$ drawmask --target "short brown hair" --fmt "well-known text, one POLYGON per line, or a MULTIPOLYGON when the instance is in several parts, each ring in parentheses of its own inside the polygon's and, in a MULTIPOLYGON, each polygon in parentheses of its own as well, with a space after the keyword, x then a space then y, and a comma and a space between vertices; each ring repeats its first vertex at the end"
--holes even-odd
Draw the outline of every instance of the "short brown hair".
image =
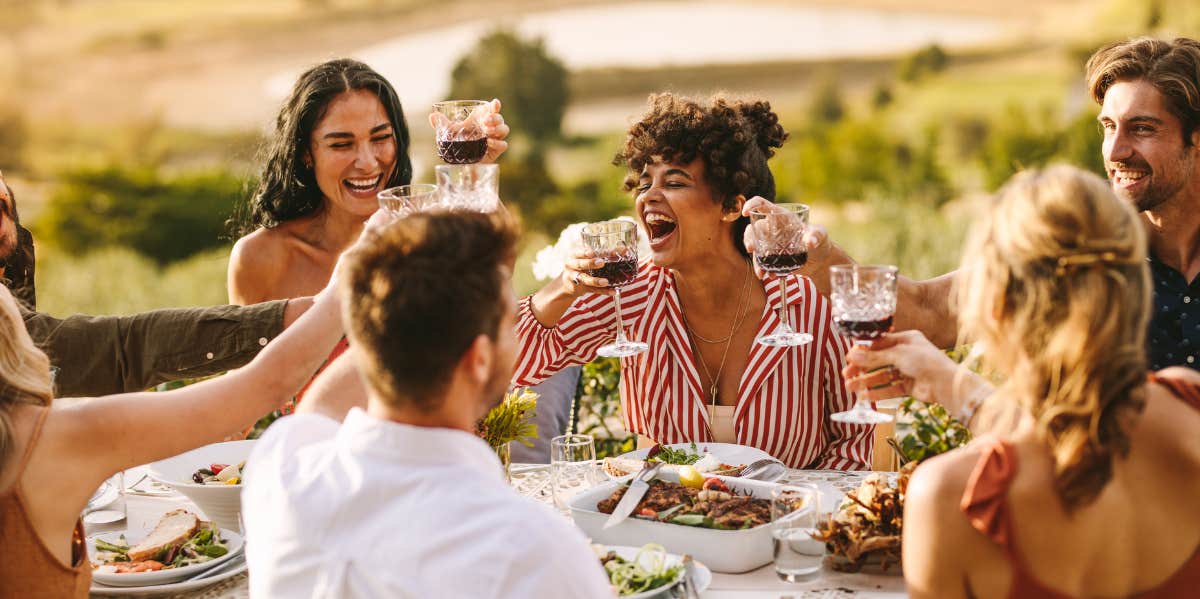
POLYGON ((515 309, 502 301, 510 279, 509 266, 514 258, 518 227, 507 215, 469 212, 414 213, 382 229, 348 256, 341 286, 345 306, 343 316, 351 340, 361 357, 360 366, 369 385, 389 402, 431 410, 461 357, 480 333, 496 339, 504 309, 515 309))
POLYGON ((1187 38, 1177 38, 1171 41, 1148 38, 1137 38, 1107 45, 1091 56, 1086 65, 1086 79, 1091 96, 1098 104, 1102 104, 1107 90, 1117 82, 1143 79, 1155 87, 1166 99, 1168 109, 1180 122, 1185 145, 1191 145, 1191 135, 1200 125, 1200 42, 1187 38))
MULTIPOLYGON (((718 95, 705 104, 668 93, 650 95, 648 110, 641 120, 630 127, 622 149, 614 159, 614 164, 629 168, 624 184, 626 192, 634 189, 642 170, 659 156, 663 161, 687 164, 699 156, 705 165, 705 179, 717 192, 719 200, 726 209, 733 209, 736 195, 761 196, 771 201, 775 200, 775 182, 766 162, 788 137, 768 102, 730 100, 718 95)), ((748 219, 741 217, 734 228, 734 244, 743 254, 742 237, 748 219)))

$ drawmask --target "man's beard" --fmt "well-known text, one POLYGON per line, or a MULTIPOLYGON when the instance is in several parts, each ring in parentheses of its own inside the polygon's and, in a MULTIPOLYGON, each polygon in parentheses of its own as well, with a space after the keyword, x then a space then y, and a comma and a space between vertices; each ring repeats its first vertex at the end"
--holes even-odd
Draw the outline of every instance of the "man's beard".
MULTIPOLYGON (((1143 162, 1133 163, 1119 163, 1122 167, 1148 170, 1152 178, 1158 176, 1157 180, 1152 180, 1142 192, 1134 194, 1117 187, 1115 181, 1111 181, 1115 192, 1118 197, 1133 204, 1137 211, 1142 212, 1154 210, 1177 195, 1183 188, 1192 175, 1193 163, 1185 148, 1177 160, 1179 177, 1175 180, 1164 179, 1165 174, 1150 169, 1148 164, 1143 162)), ((1113 168, 1112 164, 1107 167, 1113 168)))

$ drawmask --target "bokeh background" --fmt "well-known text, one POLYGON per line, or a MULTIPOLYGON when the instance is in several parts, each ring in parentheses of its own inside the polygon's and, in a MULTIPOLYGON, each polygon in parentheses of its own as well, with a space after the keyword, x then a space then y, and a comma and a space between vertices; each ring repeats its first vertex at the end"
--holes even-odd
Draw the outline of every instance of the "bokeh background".
POLYGON ((514 131, 511 151, 501 160, 504 201, 520 211, 528 231, 517 283, 522 294, 537 289, 528 263, 566 224, 629 213, 631 202, 619 189, 623 171, 610 163, 626 126, 641 113, 648 93, 667 90, 705 97, 716 91, 771 100, 792 138, 772 161, 782 199, 808 202, 836 240, 861 260, 894 263, 913 276, 930 276, 954 268, 968 221, 986 196, 1019 167, 1060 160, 1100 169, 1096 108, 1084 95, 1081 64, 1102 43, 1137 35, 1200 36, 1200 1, 1183 0, 752 0, 622 2, 610 0, 255 0, 0 0, 0 166, 16 191, 23 218, 37 239, 39 308, 50 313, 123 313, 157 307, 224 303, 231 215, 254 187, 262 138, 296 74, 311 64, 340 55, 360 58, 391 79, 406 107, 418 180, 429 180, 435 153, 425 115, 431 102, 446 98, 501 98, 514 131))

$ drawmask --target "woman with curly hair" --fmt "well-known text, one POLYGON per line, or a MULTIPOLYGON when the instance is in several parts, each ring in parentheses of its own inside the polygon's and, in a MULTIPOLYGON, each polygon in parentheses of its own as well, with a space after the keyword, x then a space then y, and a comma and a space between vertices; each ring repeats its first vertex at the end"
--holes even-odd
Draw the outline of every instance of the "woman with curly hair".
MULTIPOLYGON (((649 111, 630 130, 615 163, 628 167, 625 189, 634 192, 636 215, 650 238, 651 256, 640 264, 636 279, 622 290, 622 315, 631 337, 649 343, 649 351, 622 359, 621 394, 626 428, 646 439, 664 443, 715 441, 755 446, 795 468, 869 469, 873 427, 830 422, 828 414, 848 409, 853 402, 840 377, 847 345, 833 330, 829 304, 806 278, 790 275, 787 298, 781 298, 779 279, 758 279, 741 239, 748 221, 740 212, 748 196, 775 197, 774 180, 766 162, 788 137, 767 101, 745 102, 716 97, 707 104, 666 94, 651 96, 649 111), (777 328, 779 306, 784 306, 797 329, 813 334, 813 343, 796 347, 772 347, 754 342, 757 336, 777 328)), ((522 346, 514 381, 518 385, 534 384, 569 365, 587 362, 615 336, 616 318, 611 286, 588 273, 603 264, 593 256, 584 253, 568 261, 562 275, 521 303, 518 333, 522 346)))
MULTIPOLYGON (((957 282, 960 332, 986 349, 985 361, 1006 378, 983 407, 980 425, 990 431, 967 446, 922 463, 908 483, 904 517, 903 560, 910 596, 948 598, 1195 597, 1200 580, 1200 515, 1194 506, 1200 487, 1200 374, 1178 367, 1151 373, 1144 350, 1152 289, 1144 228, 1132 206, 1118 199, 1104 179, 1072 167, 1060 166, 1018 174, 1001 192, 969 236, 957 282)), ((905 356, 896 363, 919 398, 936 385, 951 390, 958 366, 912 331, 896 349, 905 356)))

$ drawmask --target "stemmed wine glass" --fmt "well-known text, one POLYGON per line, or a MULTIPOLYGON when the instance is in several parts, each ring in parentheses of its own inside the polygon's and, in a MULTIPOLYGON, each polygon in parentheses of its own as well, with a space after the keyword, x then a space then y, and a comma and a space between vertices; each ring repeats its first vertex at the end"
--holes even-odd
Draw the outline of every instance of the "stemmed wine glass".
POLYGON ((623 220, 610 220, 602 222, 589 224, 582 229, 583 241, 596 257, 604 261, 603 266, 590 272, 593 277, 606 279, 615 292, 617 331, 615 342, 599 348, 597 353, 604 357, 628 357, 644 352, 649 348, 645 342, 628 340, 625 335, 621 307, 621 288, 634 280, 638 271, 637 252, 637 227, 635 223, 623 220))
MULTIPOLYGON (((898 268, 893 266, 837 265, 830 268, 834 325, 839 333, 850 338, 857 345, 868 345, 892 329, 896 304, 897 278, 898 268)), ((873 409, 869 401, 859 398, 851 410, 831 414, 834 421, 861 424, 877 424, 891 421, 892 417, 873 409)))
POLYGON ((807 249, 802 241, 808 224, 809 206, 797 203, 780 203, 763 210, 752 211, 750 216, 754 234, 755 259, 759 268, 776 276, 779 283, 779 317, 781 324, 775 332, 757 338, 757 342, 765 345, 785 347, 803 345, 811 342, 814 338, 808 333, 795 331, 789 323, 788 314, 786 280, 789 275, 804 266, 807 260, 807 249))

